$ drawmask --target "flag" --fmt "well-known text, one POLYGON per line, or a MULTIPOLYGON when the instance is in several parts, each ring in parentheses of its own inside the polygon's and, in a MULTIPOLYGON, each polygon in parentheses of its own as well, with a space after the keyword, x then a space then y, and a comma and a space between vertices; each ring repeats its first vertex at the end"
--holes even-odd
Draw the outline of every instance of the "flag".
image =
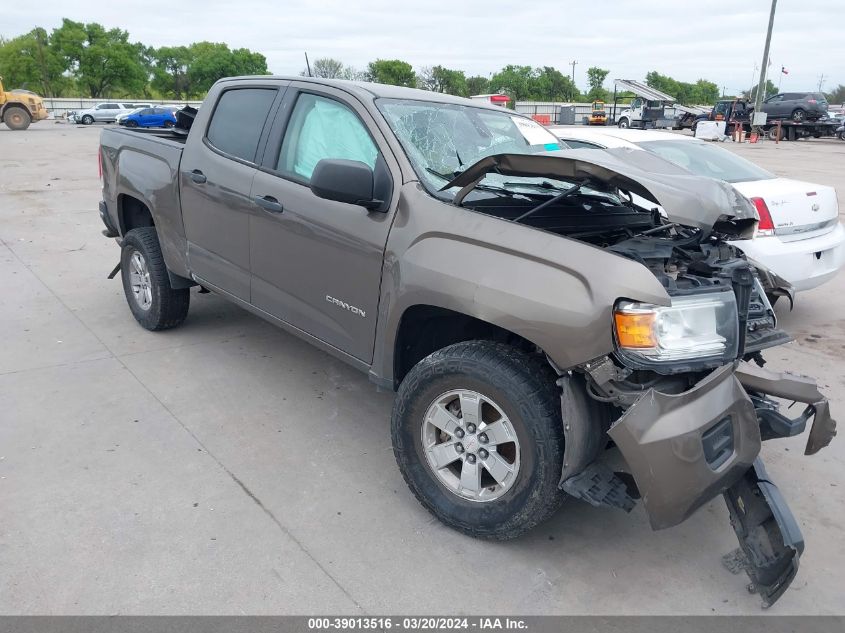
POLYGON ((781 72, 783 73, 781 74, 788 74, 789 72, 786 68, 782 66, 781 72))

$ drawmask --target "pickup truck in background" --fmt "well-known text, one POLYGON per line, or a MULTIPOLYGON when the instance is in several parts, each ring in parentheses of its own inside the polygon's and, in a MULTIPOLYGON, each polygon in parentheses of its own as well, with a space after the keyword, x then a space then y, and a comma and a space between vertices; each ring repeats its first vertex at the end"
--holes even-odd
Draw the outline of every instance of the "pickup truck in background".
POLYGON ((805 453, 814 454, 836 435, 827 401, 811 379, 763 369, 763 350, 786 342, 753 268, 728 241, 753 235, 758 220, 753 205, 725 183, 694 176, 646 152, 559 150, 557 139, 535 122, 507 110, 437 93, 383 85, 303 78, 241 77, 216 82, 199 111, 180 111, 176 128, 166 131, 104 129, 101 138, 104 233, 120 244, 120 271, 129 308, 139 323, 150 331, 172 328, 186 320, 193 285, 213 291, 367 373, 376 386, 397 391, 390 426, 395 457, 407 484, 423 505, 444 523, 470 536, 513 539, 552 515, 566 496, 628 511, 641 498, 653 529, 675 526, 717 495, 724 495, 752 584, 767 605, 781 596, 795 576, 804 544, 798 525, 760 460, 761 441, 800 434, 812 422, 805 453), (805 403, 795 419, 780 412, 779 399, 805 403), (633 204, 633 196, 661 207, 667 215, 633 204))

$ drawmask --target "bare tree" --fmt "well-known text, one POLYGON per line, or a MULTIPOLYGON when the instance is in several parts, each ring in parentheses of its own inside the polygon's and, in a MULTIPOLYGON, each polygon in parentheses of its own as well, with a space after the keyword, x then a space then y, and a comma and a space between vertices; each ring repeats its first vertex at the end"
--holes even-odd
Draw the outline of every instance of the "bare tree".
MULTIPOLYGON (((311 74, 315 77, 319 78, 332 79, 343 78, 345 67, 341 61, 331 58, 320 58, 313 61, 311 65, 311 74)), ((307 68, 300 72, 300 76, 308 76, 308 69, 307 68)))

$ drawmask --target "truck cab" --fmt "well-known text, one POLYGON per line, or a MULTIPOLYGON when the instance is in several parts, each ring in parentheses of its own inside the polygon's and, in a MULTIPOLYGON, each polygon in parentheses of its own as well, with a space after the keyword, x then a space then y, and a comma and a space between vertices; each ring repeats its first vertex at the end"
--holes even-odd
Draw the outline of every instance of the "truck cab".
POLYGON ((655 100, 648 100, 641 97, 636 97, 632 101, 629 107, 622 111, 618 119, 617 125, 621 128, 636 127, 634 128, 672 127, 674 121, 666 117, 665 112, 665 107, 672 104, 665 101, 655 100))

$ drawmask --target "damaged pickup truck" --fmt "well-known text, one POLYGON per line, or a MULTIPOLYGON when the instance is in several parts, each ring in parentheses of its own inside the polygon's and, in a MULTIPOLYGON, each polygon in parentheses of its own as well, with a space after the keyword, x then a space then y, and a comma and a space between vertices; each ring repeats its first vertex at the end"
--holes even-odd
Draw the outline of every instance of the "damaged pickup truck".
POLYGON ((503 109, 429 92, 380 85, 299 78, 247 77, 221 80, 212 88, 201 110, 179 112, 177 129, 159 132, 105 129, 101 141, 104 233, 121 245, 120 269, 128 305, 139 324, 152 331, 175 327, 186 319, 192 285, 217 293, 368 373, 376 386, 397 391, 390 428, 396 460, 412 492, 439 520, 470 536, 513 539, 550 516, 567 496, 629 511, 640 498, 654 530, 677 525, 719 494, 724 496, 753 587, 768 606, 784 592, 796 574, 804 537, 760 459, 761 442, 800 434, 812 421, 805 453, 815 454, 836 435, 826 400, 811 379, 766 370, 762 350, 787 342, 755 271, 728 241, 752 235, 758 218, 752 205, 726 183, 690 176, 655 157, 558 150, 556 138, 535 122, 503 109), (806 406, 794 419, 781 412, 780 401, 798 401, 806 406), (655 209, 636 205, 633 197, 654 203, 655 209))

